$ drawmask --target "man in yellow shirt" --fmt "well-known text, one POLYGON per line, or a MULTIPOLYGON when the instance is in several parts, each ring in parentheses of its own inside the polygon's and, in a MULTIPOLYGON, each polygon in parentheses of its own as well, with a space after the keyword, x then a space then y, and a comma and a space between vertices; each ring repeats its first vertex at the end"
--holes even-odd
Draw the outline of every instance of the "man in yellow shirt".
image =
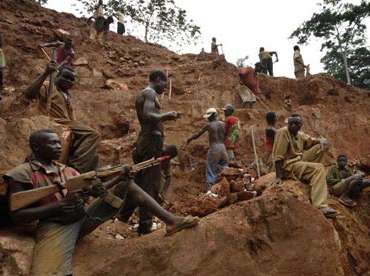
POLYGON ((304 65, 304 63, 300 50, 299 46, 295 45, 297 46, 294 46, 294 56, 293 58, 295 71, 294 72, 297 79, 305 77, 305 71, 306 65, 304 65))
POLYGON ((36 99, 41 113, 51 118, 57 123, 70 129, 72 133, 72 140, 67 165, 74 168, 81 173, 87 172, 96 169, 98 166, 99 157, 96 152, 100 141, 100 136, 99 132, 80 122, 75 119, 73 112, 69 90, 73 87, 76 76, 74 70, 68 67, 60 68, 55 80, 53 84, 50 111, 47 110, 47 103, 49 82, 45 81, 52 72, 57 70, 57 66, 55 62, 50 62, 45 70, 26 90, 26 99, 36 99))
POLYGON ((328 206, 327 201, 327 185, 324 165, 322 163, 324 159, 324 155, 328 147, 328 142, 325 138, 317 139, 313 138, 306 134, 300 131, 302 124, 302 117, 298 114, 291 114, 288 119, 288 126, 277 130, 275 137, 272 156, 276 171, 276 179, 272 184, 281 184, 283 179, 295 179, 308 182, 311 187, 311 201, 314 206, 321 210, 326 217, 335 217, 337 212, 328 206))

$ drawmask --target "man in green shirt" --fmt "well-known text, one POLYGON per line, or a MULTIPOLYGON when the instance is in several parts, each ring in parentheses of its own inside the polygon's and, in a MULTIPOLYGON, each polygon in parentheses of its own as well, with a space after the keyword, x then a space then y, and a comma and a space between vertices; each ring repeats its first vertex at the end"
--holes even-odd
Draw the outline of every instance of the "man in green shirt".
POLYGON ((363 180, 364 175, 362 172, 354 173, 351 170, 347 165, 347 157, 344 155, 339 155, 337 158, 337 165, 331 166, 328 170, 327 177, 326 177, 329 188, 330 193, 338 197, 339 197, 339 202, 348 207, 353 207, 357 204, 351 197, 361 192, 365 188, 370 186, 370 180, 363 180))

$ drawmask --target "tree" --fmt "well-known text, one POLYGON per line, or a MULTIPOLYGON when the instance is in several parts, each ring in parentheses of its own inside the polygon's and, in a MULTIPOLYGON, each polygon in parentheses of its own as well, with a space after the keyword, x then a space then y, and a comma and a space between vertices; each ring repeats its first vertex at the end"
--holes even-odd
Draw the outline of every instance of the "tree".
MULTIPOLYGON (((370 51, 367 47, 363 47, 352 50, 350 50, 348 54, 348 60, 350 76, 353 81, 352 85, 362 88, 366 89, 370 89, 370 51)), ((320 61, 325 64, 324 69, 338 79, 345 81, 346 79, 346 73, 343 66, 342 58, 338 51, 332 50, 327 52, 325 56, 320 61)))
MULTIPOLYGON (((194 24, 192 20, 188 20, 186 11, 178 7, 173 0, 110 0, 104 5, 105 15, 111 15, 118 11, 122 10, 130 20, 131 22, 132 29, 142 29, 144 33, 140 36, 143 37, 145 42, 150 42, 168 41, 176 44, 180 46, 186 44, 194 43, 200 38, 200 27, 194 24)), ((83 4, 83 5, 88 12, 93 12, 97 2, 93 0, 76 0, 83 4)))
POLYGON ((47 0, 31 0, 34 2, 40 5, 43 5, 47 3, 49 1, 47 0))
POLYGON ((290 38, 298 37, 298 44, 306 44, 312 36, 323 39, 324 41, 321 46, 321 50, 325 49, 329 52, 337 51, 340 56, 344 66, 346 79, 348 84, 351 84, 348 60, 349 51, 352 49, 363 47, 366 41, 365 35, 366 25, 363 24, 364 19, 370 15, 370 3, 366 0, 362 0, 360 4, 356 5, 349 3, 345 3, 341 0, 323 0, 322 4, 318 4, 321 8, 320 13, 314 13, 310 20, 305 22, 291 34, 290 38))

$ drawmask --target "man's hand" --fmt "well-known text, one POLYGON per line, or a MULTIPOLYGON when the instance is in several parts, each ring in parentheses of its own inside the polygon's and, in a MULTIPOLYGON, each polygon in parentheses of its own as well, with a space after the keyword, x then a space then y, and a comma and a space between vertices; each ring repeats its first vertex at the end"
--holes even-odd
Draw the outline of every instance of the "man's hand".
POLYGON ((98 183, 91 185, 91 196, 95 197, 96 198, 104 198, 107 194, 108 193, 106 188, 104 184, 100 182, 101 183, 98 183))
POLYGON ((321 149, 324 150, 328 150, 330 146, 328 140, 326 138, 322 138, 320 139, 321 149))
POLYGON ((180 112, 170 111, 172 112, 168 112, 166 116, 167 118, 167 120, 176 120, 180 118, 181 118, 182 113, 180 112))
POLYGON ((277 185, 282 184, 282 182, 283 182, 281 178, 277 177, 274 181, 269 184, 272 185, 279 184, 277 185))
POLYGON ((49 74, 55 71, 57 71, 58 66, 54 61, 50 61, 52 62, 49 62, 45 70, 46 73, 49 74))

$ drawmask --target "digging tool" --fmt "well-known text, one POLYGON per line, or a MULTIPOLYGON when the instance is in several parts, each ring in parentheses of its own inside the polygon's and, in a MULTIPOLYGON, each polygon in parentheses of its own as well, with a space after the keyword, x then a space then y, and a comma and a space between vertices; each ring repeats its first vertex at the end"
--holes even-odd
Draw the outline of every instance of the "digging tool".
POLYGON ((171 99, 172 91, 172 79, 168 80, 170 81, 169 96, 169 99, 171 99))
POLYGON ((267 106, 267 104, 266 106, 256 94, 255 96, 259 103, 261 103, 261 105, 267 109, 269 109, 267 106))
MULTIPOLYGON (((24 191, 12 194, 10 200, 10 210, 14 211, 36 202, 43 198, 59 192, 62 189, 66 189, 70 191, 75 191, 79 192, 100 181, 107 181, 119 176, 127 171, 127 165, 119 165, 109 168, 104 168, 91 171, 70 179, 64 183, 58 183, 58 185, 47 186, 39 188, 24 191)), ((129 171, 126 177, 133 177, 137 172, 147 168, 159 165, 163 161, 172 157, 170 156, 164 156, 156 159, 153 158, 149 160, 133 165, 129 171)), ((123 200, 108 191, 107 195, 102 199, 115 208, 120 208, 123 200)))
MULTIPOLYGON (((49 84, 47 96, 46 109, 47 114, 49 115, 50 111, 51 105, 52 92, 54 83, 54 72, 51 72, 50 75, 49 80, 49 84)), ((55 62, 56 54, 56 49, 53 48, 52 51, 52 56, 51 61, 54 62, 55 62)))
POLYGON ((257 171, 258 178, 260 178, 261 174, 260 176, 259 163, 257 152, 257 151, 255 143, 254 130, 252 126, 251 128, 251 132, 252 140, 253 148, 254 152, 255 160, 257 171))
POLYGON ((43 47, 41 47, 41 49, 49 61, 50 60, 51 60, 50 56, 49 56, 43 47))
POLYGON ((220 44, 222 55, 224 55, 223 45, 221 44, 220 44))

